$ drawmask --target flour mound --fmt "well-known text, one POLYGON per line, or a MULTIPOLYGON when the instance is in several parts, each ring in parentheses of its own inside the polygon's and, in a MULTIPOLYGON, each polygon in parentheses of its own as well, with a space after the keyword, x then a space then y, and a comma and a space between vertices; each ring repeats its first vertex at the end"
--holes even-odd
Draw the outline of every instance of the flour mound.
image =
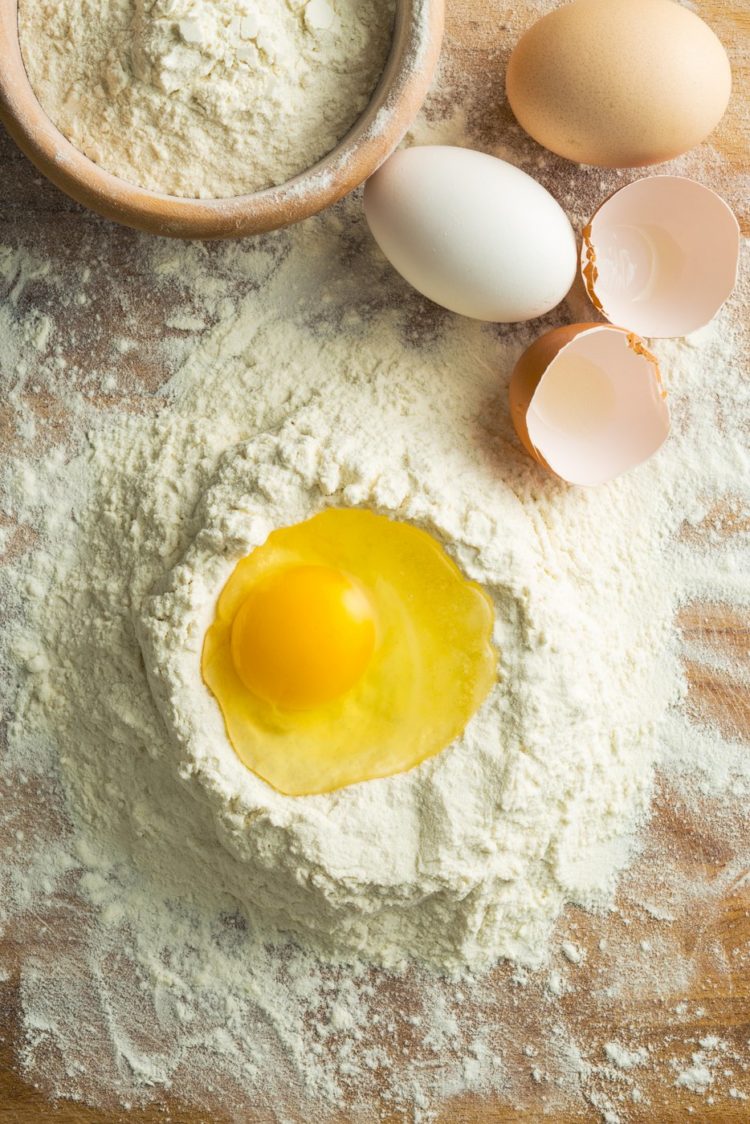
POLYGON ((567 900, 594 906, 610 902, 616 873, 628 861, 633 831, 648 809, 656 747, 653 729, 682 684, 670 651, 672 602, 657 578, 665 527, 640 517, 655 468, 648 467, 606 489, 572 492, 550 480, 540 492, 532 465, 519 457, 498 472, 500 445, 483 446, 476 427, 495 388, 496 341, 488 329, 469 323, 415 347, 403 339, 397 318, 386 316, 337 336, 274 320, 262 327, 243 309, 196 353, 177 409, 152 422, 126 420, 93 433, 83 472, 90 496, 75 514, 76 532, 50 565, 41 629, 45 640, 33 726, 48 725, 64 746, 63 776, 77 818, 100 839, 103 819, 113 846, 144 871, 158 871, 168 898, 210 886, 272 943, 293 935, 330 961, 358 957, 391 967, 411 960, 449 971, 488 966, 503 956, 532 967, 544 962, 550 930, 567 900), (275 529, 307 518, 327 504, 369 507, 422 527, 438 538, 468 577, 481 583, 495 601, 499 682, 459 739, 436 757, 403 774, 319 796, 292 798, 277 793, 240 763, 226 737, 220 712, 199 674, 202 640, 232 566, 275 529), (91 681, 97 682, 97 706, 91 707, 91 681))
MULTIPOLYGON (((611 709, 611 688, 600 706, 582 705, 580 686, 601 656, 599 600, 587 605, 564 569, 550 575, 538 529, 511 490, 494 481, 488 467, 429 439, 395 459, 387 439, 389 425, 373 425, 341 455, 341 442, 318 405, 290 416, 275 434, 267 433, 227 450, 197 509, 195 536, 184 555, 142 602, 135 621, 151 688, 167 730, 174 771, 211 810, 222 847, 217 873, 247 914, 315 944, 324 956, 361 955, 389 966, 413 958, 447 968, 487 965, 502 956, 537 965, 551 926, 566 897, 592 904, 604 901, 627 851, 626 838, 645 809, 651 785, 649 707, 619 679, 628 706, 611 709), (501 655, 501 680, 460 738, 445 752, 404 774, 349 787, 331 794, 301 798, 283 797, 241 764, 228 742, 219 708, 200 678, 200 649, 221 589, 238 560, 265 541, 272 529, 302 521, 326 506, 364 506, 423 527, 438 538, 466 572, 491 594, 497 615, 495 641, 501 655), (600 637, 590 654, 578 648, 586 634, 600 637), (446 464, 452 462, 451 485, 445 485, 446 464)), ((613 649, 626 622, 616 616, 608 637, 613 649)), ((632 596, 647 596, 638 578, 632 596)))

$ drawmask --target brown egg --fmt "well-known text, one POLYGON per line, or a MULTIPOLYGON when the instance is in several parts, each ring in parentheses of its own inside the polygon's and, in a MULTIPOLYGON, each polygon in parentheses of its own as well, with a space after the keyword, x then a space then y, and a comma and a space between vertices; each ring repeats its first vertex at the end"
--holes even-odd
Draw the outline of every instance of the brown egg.
POLYGON ((539 464, 570 484, 600 485, 642 464, 658 450, 669 435, 670 417, 657 361, 639 337, 619 327, 586 322, 553 329, 534 342, 520 358, 510 379, 509 394, 512 420, 524 448, 539 464))
POLYGON ((731 92, 731 69, 725 50, 713 31, 695 14, 672 0, 577 0, 544 16, 523 36, 510 57, 507 75, 507 94, 512 109, 521 126, 542 145, 561 156, 580 163, 611 167, 636 167, 666 161, 696 146, 712 132, 725 112, 731 92))

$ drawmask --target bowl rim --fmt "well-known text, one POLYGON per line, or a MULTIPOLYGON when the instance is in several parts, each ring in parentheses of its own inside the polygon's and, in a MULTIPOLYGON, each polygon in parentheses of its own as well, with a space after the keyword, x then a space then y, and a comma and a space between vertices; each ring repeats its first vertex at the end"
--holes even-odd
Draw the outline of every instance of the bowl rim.
POLYGON ((52 122, 33 91, 23 60, 18 31, 18 0, 0 0, 0 118, 11 137, 42 174, 69 196, 92 211, 127 226, 168 237, 202 239, 235 238, 278 229, 311 216, 340 199, 367 179, 394 150, 420 110, 436 69, 442 41, 445 0, 397 0, 391 48, 383 73, 364 112, 327 156, 285 183, 250 194, 220 199, 190 199, 147 190, 106 171, 71 144, 52 122))

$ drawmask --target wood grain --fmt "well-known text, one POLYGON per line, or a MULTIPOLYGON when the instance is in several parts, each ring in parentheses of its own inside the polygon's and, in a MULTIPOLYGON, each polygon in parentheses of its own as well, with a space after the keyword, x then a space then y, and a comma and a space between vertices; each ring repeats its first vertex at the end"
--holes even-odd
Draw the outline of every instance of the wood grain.
MULTIPOLYGON (((750 1039, 750 887, 747 878, 728 879, 732 858, 731 835, 723 802, 707 800, 699 815, 664 781, 639 867, 623 879, 622 913, 602 918, 571 909, 564 920, 588 955, 583 985, 560 1001, 564 1019, 593 1057, 602 1042, 628 1028, 650 1047, 650 1065, 637 1073, 645 1104, 618 1106, 630 1124, 683 1124, 688 1120, 729 1124, 748 1124, 750 1102, 720 1098, 713 1103, 676 1087, 671 1060, 677 1046, 713 1033, 746 1058, 750 1039), (613 1002, 585 984, 622 969, 621 948, 636 948, 638 940, 664 941, 664 973, 656 971, 652 995, 622 986, 613 1002), (705 890, 667 925, 651 917, 643 906, 659 866, 650 857, 666 852, 685 883, 705 890), (692 965, 689 981, 671 981, 667 968, 669 947, 692 965)), ((34 245, 54 255, 58 268, 76 275, 87 264, 119 275, 118 300, 138 313, 144 340, 162 330, 170 308, 154 308, 140 263, 138 235, 93 217, 41 179, 5 136, 0 135, 0 243, 34 245)), ((726 604, 687 605, 678 622, 686 641, 708 646, 714 660, 692 659, 686 666, 694 714, 716 721, 731 737, 750 739, 749 665, 750 623, 726 604)), ((157 1124, 197 1124, 237 1120, 216 1109, 191 1109, 174 1096, 132 1113, 49 1101, 45 1091, 27 1085, 18 1072, 18 973, 0 985, 0 1124, 157 1124)), ((468 92, 481 122, 508 121, 502 103, 502 66, 511 44, 509 25, 524 21, 525 7, 492 0, 448 0, 445 65, 468 75, 468 92)), ((750 202, 739 178, 748 172, 748 109, 743 97, 750 72, 750 11, 745 3, 705 0, 696 6, 730 48, 738 94, 713 140, 730 165, 729 187, 746 232, 750 231, 750 202)), ((593 1076, 585 1090, 590 1099, 578 1112, 547 1114, 545 1088, 530 1081, 522 1108, 470 1097, 446 1103, 438 1124, 506 1124, 563 1124, 603 1118, 594 1103, 598 1086, 593 1076)), ((154 393, 166 376, 157 359, 145 348, 128 373, 128 389, 116 397, 119 407, 148 413, 154 393)), ((747 531, 748 513, 736 511, 690 532, 691 536, 747 531)), ((0 946, 12 963, 33 948, 34 932, 23 933, 23 949, 6 939, 0 946)), ((36 401, 43 442, 46 427, 64 424, 50 404, 36 401)), ((13 422, 0 400, 0 441, 6 450, 14 444, 13 422)), ((508 985, 508 972, 502 965, 487 983, 499 995, 508 985)), ((750 1072, 737 1066, 735 1088, 750 1096, 750 1072)), ((86 341, 86 319, 93 311, 70 309, 69 313, 86 341)), ((116 313, 102 292, 100 312, 107 324, 116 313)), ((264 1124, 266 1117, 249 1109, 241 1119, 248 1124, 264 1124)), ((98 367, 100 340, 90 339, 90 361, 98 367)), ((25 546, 22 529, 14 550, 25 546)), ((748 831, 740 814, 736 830, 748 831)))

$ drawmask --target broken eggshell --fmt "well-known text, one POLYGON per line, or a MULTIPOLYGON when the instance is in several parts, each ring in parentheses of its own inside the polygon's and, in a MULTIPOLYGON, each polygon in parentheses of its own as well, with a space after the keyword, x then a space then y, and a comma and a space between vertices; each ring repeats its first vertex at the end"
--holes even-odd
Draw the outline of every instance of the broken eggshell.
POLYGON ((561 327, 544 334, 521 356, 513 372, 509 386, 510 408, 515 429, 526 451, 544 467, 570 484, 593 485, 604 483, 648 460, 661 446, 669 435, 670 417, 657 361, 638 336, 624 329, 608 325, 587 323, 561 327))
POLYGON ((737 279, 740 243, 739 224, 726 202, 712 190, 697 182, 683 177, 657 176, 641 179, 619 190, 601 205, 582 234, 581 271, 590 301, 611 322, 625 325, 640 334, 654 339, 689 335, 709 323, 732 292, 737 279))

